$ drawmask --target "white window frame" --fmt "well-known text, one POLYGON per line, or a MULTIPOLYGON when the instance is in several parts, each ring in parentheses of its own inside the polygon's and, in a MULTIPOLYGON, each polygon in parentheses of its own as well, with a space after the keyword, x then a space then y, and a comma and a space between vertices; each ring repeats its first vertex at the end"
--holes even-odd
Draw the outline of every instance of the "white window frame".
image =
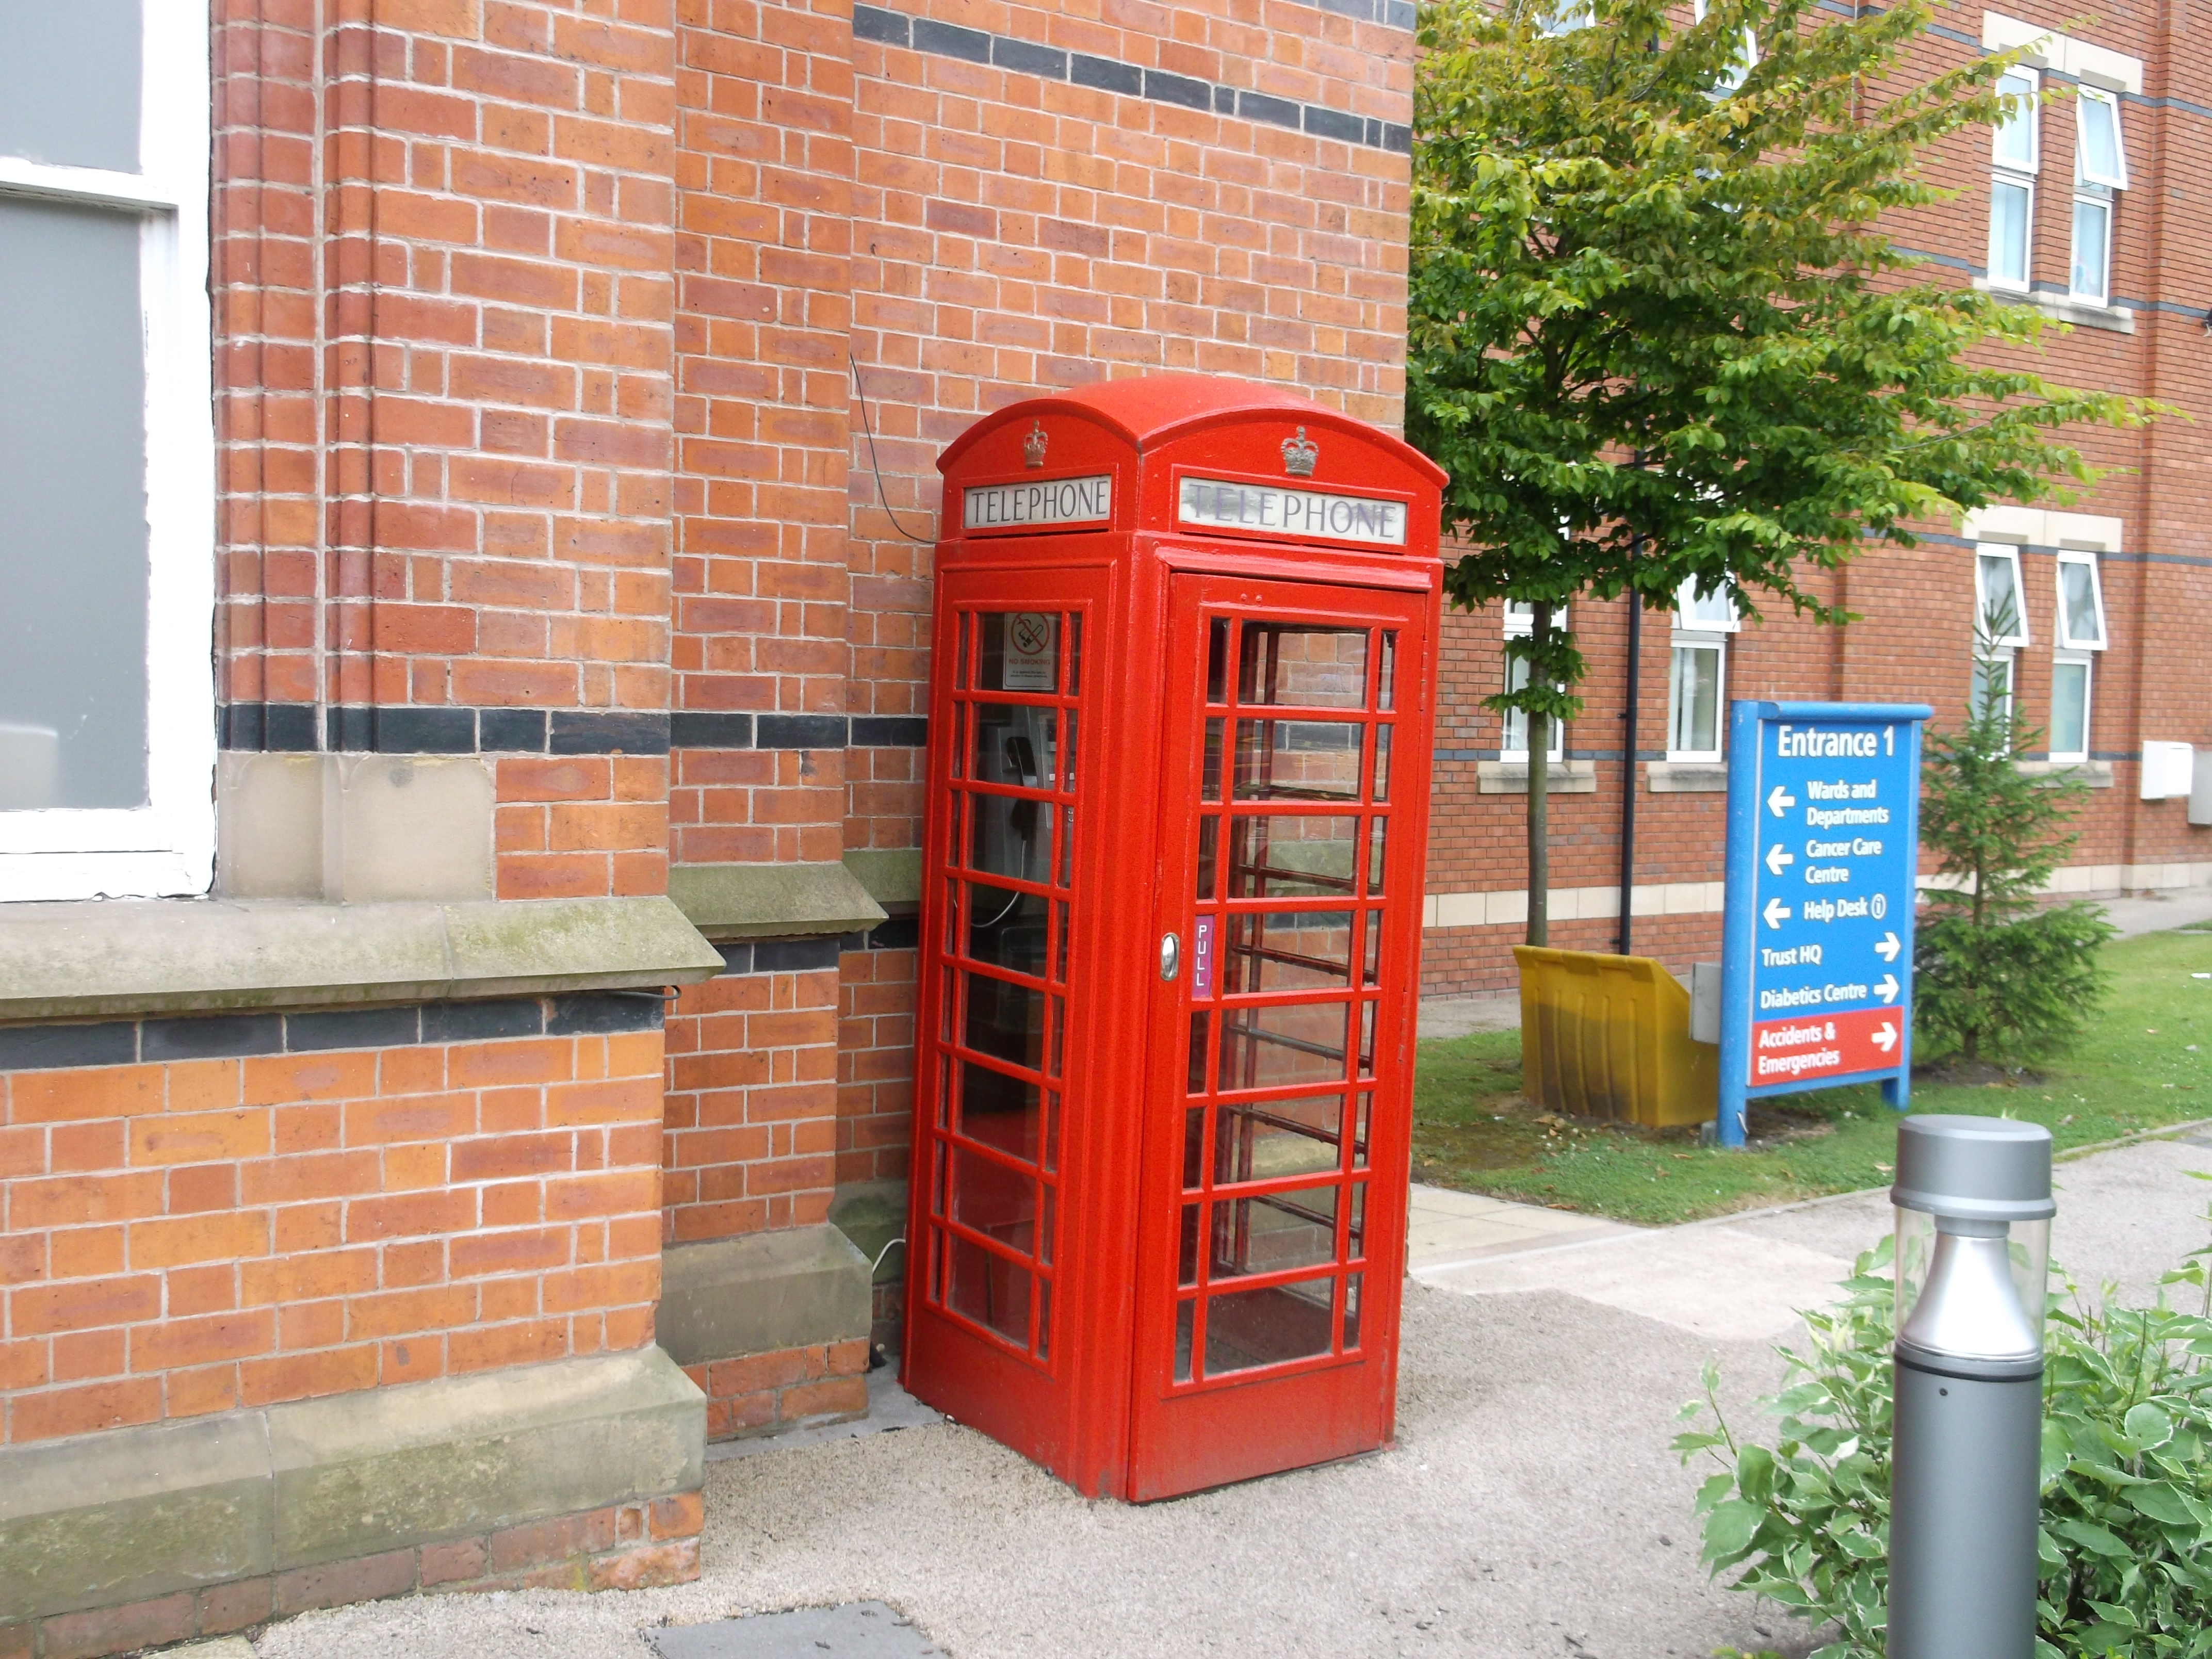
POLYGON ((2026 294, 2033 288, 2035 206, 2036 187, 2028 176, 1999 172, 1992 179, 1985 280, 1991 289, 2026 294), (2017 191, 2025 198, 2026 206, 2022 216, 2023 234, 2017 276, 2007 271, 2002 260, 1997 204, 2001 191, 2017 191))
POLYGON ((1700 589, 1694 579, 1687 579, 1677 589, 1674 631, 1680 634, 1704 635, 1732 634, 1741 629, 1741 616, 1732 592, 1724 591, 1717 596, 1700 589), (1726 599, 1729 618, 1723 623, 1694 616, 1694 606, 1700 597, 1707 599, 1719 597, 1726 599))
MULTIPOLYGON (((1501 627, 1505 638, 1526 637, 1534 632, 1534 601, 1505 599, 1501 627)), ((1554 605, 1551 625, 1555 632, 1568 628, 1568 607, 1564 602, 1554 605)))
POLYGON ((2120 102, 2114 92, 2086 82, 2077 87, 2075 104, 2075 182, 2069 226, 2069 297, 2075 301, 2106 308, 2111 306, 2111 274, 2117 219, 2117 197, 2127 188, 2126 163, 2120 102), (2100 109, 2109 113, 2115 168, 2109 172, 2093 171, 2088 165, 2090 111, 2100 109), (2100 246, 2089 281, 2084 282, 2081 231, 2085 213, 2102 222, 2100 246))
MULTIPOLYGON (((1506 639, 1527 637, 1534 633, 1534 602, 1506 599, 1502 623, 1502 635, 1506 639)), ((1510 746, 1513 722, 1520 711, 1505 711, 1501 714, 1500 761, 1526 763, 1528 758, 1524 714, 1518 748, 1510 746)), ((1551 724, 1550 760, 1564 761, 1564 721, 1554 720, 1551 724)), ((1552 626, 1555 632, 1567 628, 1568 607, 1564 602, 1554 605, 1552 626)), ((1504 659, 1504 689, 1511 690, 1516 659, 1509 656, 1504 659)))
POLYGON ((2068 652, 2102 652, 2109 642, 2109 627, 2102 597, 2099 556, 2094 551, 2062 548, 2057 554, 2054 592, 2056 618, 2054 634, 2059 648, 2068 652), (2064 571, 2069 565, 2087 569, 2091 599, 2098 625, 2098 632, 2094 637, 2079 638, 2073 636, 2064 590, 2064 571))
POLYGON ((1544 37, 1558 37, 1595 25, 1594 0, 1558 0, 1558 3, 1547 6, 1539 11, 1536 17, 1538 33, 1544 37))
POLYGON ((2040 148, 2039 105, 2033 100, 2040 94, 2040 78, 2036 70, 2022 67, 2008 71, 1999 82, 2002 90, 2008 82, 2022 81, 2030 100, 2011 120, 1992 126, 1991 146, 1992 174, 1985 281, 1994 289, 2022 293, 2030 291, 2033 284, 2036 177, 2039 172, 2040 148), (2002 191, 2018 191, 2025 199, 2017 275, 2004 270, 2006 250, 2000 243, 1998 205, 2002 191), (2004 155, 1999 148, 2002 135, 2023 123, 2029 136, 2028 159, 2024 162, 2004 155))
MULTIPOLYGON (((1747 24, 1743 30, 1742 55, 1739 62, 1732 66, 1729 78, 1715 89, 1721 95, 1729 95, 1741 89, 1759 61, 1758 44, 1755 30, 1747 24)), ((1709 11, 1709 0, 1692 0, 1693 22, 1702 25, 1709 11)))
POLYGON ((1741 617, 1732 593, 1724 587, 1719 597, 1725 599, 1728 617, 1725 622, 1695 613, 1698 599, 1715 597, 1701 591, 1694 578, 1682 582, 1675 594, 1674 620, 1670 639, 1667 759, 1671 762, 1717 762, 1723 757, 1726 736, 1728 636, 1741 629, 1741 617), (1709 747, 1684 747, 1677 744, 1683 712, 1682 653, 1700 652, 1714 655, 1718 689, 1712 744, 1709 747))
POLYGON ((2002 172, 2032 176, 2039 173, 2040 78, 2038 70, 2022 64, 2007 71, 2000 79, 1996 90, 2008 95, 2023 95, 2027 100, 2020 111, 2008 119, 1991 126, 1991 166, 2002 172), (2004 133, 2023 127, 2028 137, 2028 157, 2024 162, 2005 155, 2000 148, 2004 133), (2015 82, 2025 82, 2024 87, 2014 88, 2006 84, 2015 82))
POLYGON ((2081 183, 2100 185, 2117 191, 2129 188, 2120 102, 2117 94, 2108 89, 2084 83, 2077 87, 2075 111, 2076 124, 2076 175, 2081 183), (2093 173, 2087 166, 2089 110, 2100 107, 2110 112, 2116 169, 2109 173, 2093 173))
POLYGON ((0 196, 135 211, 140 222, 140 277, 146 361, 146 498, 149 532, 148 805, 134 809, 52 809, 0 812, 0 902, 192 895, 210 889, 214 858, 215 685, 211 649, 214 593, 215 481, 208 231, 210 139, 210 36, 207 10, 161 0, 143 0, 141 169, 136 173, 54 165, 0 155, 0 196))
POLYGON ((2002 714, 2008 723, 2016 703, 2018 672, 2018 651, 2009 647, 1999 647, 1991 657, 1985 659, 1977 653, 1971 660, 1968 707, 1970 717, 1979 717, 1984 694, 1977 682, 1981 678, 1985 665, 1998 667, 2003 674, 2005 689, 2002 702, 2002 714))
MULTIPOLYGON (((1529 760, 1526 711, 1501 710, 1500 761, 1526 763, 1529 760)), ((1502 689, 1509 691, 1527 682, 1527 664, 1509 655, 1503 659, 1502 689)), ((1554 719, 1550 723, 1549 760, 1564 761, 1564 720, 1554 719)), ((1509 632, 1508 637, 1525 636, 1532 630, 1526 623, 1517 630, 1509 632)))
POLYGON ((1670 762, 1717 762, 1723 758, 1727 721, 1726 673, 1727 670, 1726 635, 1721 634, 1676 633, 1670 642, 1667 759, 1670 762), (1682 659, 1693 652, 1716 657, 1717 692, 1713 744, 1709 747, 1680 747, 1676 742, 1682 720, 1682 659))
POLYGON ((2094 654, 2082 650, 2062 650, 2054 653, 2051 719, 2051 733, 2055 736, 2057 709, 2057 668, 2079 665, 2082 671, 2081 743, 2077 749, 2061 750, 2053 744, 2048 757, 2053 762, 2085 763, 2089 759, 2091 722, 2094 709, 2095 668, 2094 654))
POLYGON ((2019 547, 2015 544, 1984 543, 1975 548, 1974 581, 1974 617, 1978 625, 1989 623, 1989 596, 1984 584, 1984 559, 2002 560, 2009 565, 2012 580, 2012 591, 2015 599, 2015 632, 2005 635, 1990 634, 1990 643, 2002 648, 2021 648, 2032 643, 2026 604, 2026 588, 2022 577, 2019 547))
POLYGON ((2078 302, 2106 308, 2111 305, 2111 264, 2112 250, 2115 202, 2109 194, 2101 193, 2097 186, 2079 185, 2074 197, 2069 223, 2069 298, 2078 302), (2083 266, 2081 253, 2081 225, 2085 211, 2103 220, 2101 243, 2092 283, 2081 281, 2083 266))

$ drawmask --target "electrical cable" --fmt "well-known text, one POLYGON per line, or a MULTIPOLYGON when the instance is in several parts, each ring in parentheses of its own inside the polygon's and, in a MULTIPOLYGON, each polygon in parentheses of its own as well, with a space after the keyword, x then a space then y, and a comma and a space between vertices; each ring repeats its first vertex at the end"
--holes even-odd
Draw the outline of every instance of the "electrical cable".
POLYGON ((934 538, 913 534, 901 523, 896 512, 890 506, 884 491, 867 408, 867 401, 857 362, 849 349, 848 356, 861 412, 872 470, 877 486, 879 502, 894 528, 908 541, 932 545, 934 538))

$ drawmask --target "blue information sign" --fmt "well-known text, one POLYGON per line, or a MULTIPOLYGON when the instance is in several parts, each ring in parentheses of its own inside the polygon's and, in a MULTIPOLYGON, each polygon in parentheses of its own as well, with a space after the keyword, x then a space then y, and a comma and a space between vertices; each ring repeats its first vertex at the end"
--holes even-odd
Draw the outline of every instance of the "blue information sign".
POLYGON ((1920 732, 1927 706, 1737 701, 1731 705, 1717 1139, 1726 1146, 1743 1144, 1748 1098, 1826 1086, 1881 1080, 1887 1103, 1902 1111, 1908 1100, 1920 732))

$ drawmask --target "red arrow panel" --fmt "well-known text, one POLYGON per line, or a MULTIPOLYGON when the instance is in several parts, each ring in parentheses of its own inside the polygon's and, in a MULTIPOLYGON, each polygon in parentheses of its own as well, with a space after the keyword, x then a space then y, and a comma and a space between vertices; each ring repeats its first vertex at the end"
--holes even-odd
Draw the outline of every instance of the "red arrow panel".
POLYGON ((1813 1012, 1753 1024, 1747 1082, 1753 1088, 1800 1081, 1807 1083, 1895 1066, 1904 1019, 1892 1008, 1862 1009, 1826 1014, 1813 1012))

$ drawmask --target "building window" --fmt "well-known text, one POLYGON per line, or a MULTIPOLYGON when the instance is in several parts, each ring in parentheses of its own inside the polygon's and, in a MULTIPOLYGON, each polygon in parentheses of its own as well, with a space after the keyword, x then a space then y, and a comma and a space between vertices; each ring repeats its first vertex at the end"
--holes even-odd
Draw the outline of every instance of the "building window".
POLYGON ((1978 719, 1993 712, 2008 718, 2012 710, 2015 651, 2029 643, 2017 547, 1984 544, 1976 550, 1976 623, 1969 703, 1971 714, 1978 719))
MULTIPOLYGON (((1529 758, 1528 721, 1525 710, 1508 709, 1503 715, 1500 760, 1525 763, 1529 758)), ((1505 607, 1503 632, 1505 638, 1527 637, 1534 629, 1534 608, 1532 603, 1508 600, 1505 607)), ((1504 659, 1504 690, 1508 692, 1519 691, 1528 684, 1528 666, 1525 661, 1510 655, 1504 659)), ((1564 760, 1564 721, 1554 719, 1549 725, 1548 759, 1564 760)), ((1565 605, 1554 606, 1552 625, 1555 631, 1567 627, 1565 605)))
POLYGON ((204 892, 211 877, 213 448, 207 283, 208 40, 204 10, 144 0, 0 8, 0 588, 9 598, 0 618, 0 900, 204 892))
POLYGON ((2091 552, 2062 550, 2057 557, 2057 641, 2064 648, 2100 652, 2107 645, 2097 556, 2091 552))
POLYGON ((2103 307, 2111 303, 2110 268, 2116 193, 2126 188, 2124 157, 2118 100, 2112 93, 2084 85, 2076 97, 2076 176, 2069 268, 2069 297, 2103 307))
POLYGON ((1593 26, 1595 20, 1593 0, 1549 0, 1537 12, 1536 21, 1539 33, 1546 36, 1557 37, 1593 26))
POLYGON ((1669 678, 1668 760, 1673 761, 1717 761, 1722 757, 1724 730, 1726 636, 1741 625, 1732 597, 1725 589, 1711 592, 1687 580, 1676 594, 1669 678))
POLYGON ((2083 653, 2059 653, 2053 656, 2051 719, 2048 737, 2051 760, 2083 762, 2088 758, 2089 719, 2093 659, 2083 653))
POLYGON ((2019 549, 2005 544, 1982 544, 1976 551, 1976 600, 1978 635, 1998 647, 2019 647, 2030 643, 2026 611, 2022 599, 2019 549))
POLYGON ((1997 91, 2021 100, 2010 116, 1994 128, 1992 153, 1993 170, 1987 279, 1991 286, 2026 292, 2031 286, 2034 177, 2039 167, 2039 76, 2033 70, 2014 69, 2000 78, 1997 91))
POLYGON ((2097 558, 2093 553, 2063 549, 2057 557, 2055 631, 2058 649, 2054 653, 2049 740, 2051 757, 2056 761, 2086 761, 2088 757, 2094 654, 2106 647, 2107 639, 2097 558))
POLYGON ((2077 173, 2081 182, 2121 191, 2128 187, 2118 98, 2109 91, 2085 85, 2079 88, 2076 100, 2077 149, 2077 173))
MULTIPOLYGON (((1755 31, 1747 24, 1742 32, 1741 52, 1729 64, 1723 79, 1716 85, 1714 91, 1718 95, 1731 94, 1741 88, 1759 60, 1755 31)), ((1709 9, 1708 0, 1692 0, 1693 21, 1703 24, 1709 9)))

